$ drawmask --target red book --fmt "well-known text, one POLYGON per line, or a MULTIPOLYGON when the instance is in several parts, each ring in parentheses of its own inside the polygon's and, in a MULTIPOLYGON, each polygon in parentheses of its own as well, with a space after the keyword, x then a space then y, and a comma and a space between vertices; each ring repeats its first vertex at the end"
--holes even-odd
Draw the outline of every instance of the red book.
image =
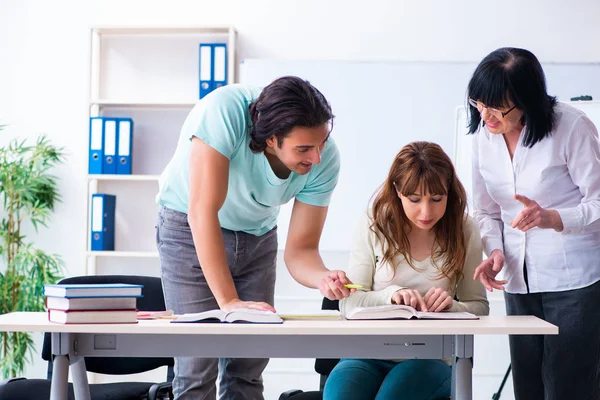
POLYGON ((125 310, 60 310, 48 309, 48 321, 65 324, 98 324, 121 323, 137 323, 137 309, 125 310))

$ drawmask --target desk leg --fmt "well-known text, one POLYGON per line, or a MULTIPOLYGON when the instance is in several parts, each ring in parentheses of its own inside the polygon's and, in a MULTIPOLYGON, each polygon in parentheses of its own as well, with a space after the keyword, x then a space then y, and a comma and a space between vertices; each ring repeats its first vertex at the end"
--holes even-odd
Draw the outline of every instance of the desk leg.
POLYGON ((460 358, 456 360, 453 369, 453 383, 455 388, 452 399, 455 400, 472 400, 472 359, 460 358))
POLYGON ((74 394, 76 400, 90 400, 90 393, 85 365, 84 357, 78 356, 80 357, 72 356, 71 359, 71 369, 73 380, 74 394))
POLYGON ((50 400, 63 400, 68 398, 68 377, 69 361, 67 355, 55 355, 53 362, 53 368, 51 386, 51 393, 50 400))
POLYGON ((472 400, 472 382, 473 352, 473 335, 458 335, 454 337, 452 379, 452 400, 472 400))

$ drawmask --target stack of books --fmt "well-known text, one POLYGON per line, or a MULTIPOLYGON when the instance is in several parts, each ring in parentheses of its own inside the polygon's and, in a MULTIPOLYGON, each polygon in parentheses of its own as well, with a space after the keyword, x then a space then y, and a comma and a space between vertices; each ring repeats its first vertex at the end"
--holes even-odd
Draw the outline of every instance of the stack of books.
POLYGON ((137 298, 142 296, 143 285, 119 284, 56 284, 44 286, 44 292, 49 321, 58 323, 69 324, 110 323, 137 323, 137 298))

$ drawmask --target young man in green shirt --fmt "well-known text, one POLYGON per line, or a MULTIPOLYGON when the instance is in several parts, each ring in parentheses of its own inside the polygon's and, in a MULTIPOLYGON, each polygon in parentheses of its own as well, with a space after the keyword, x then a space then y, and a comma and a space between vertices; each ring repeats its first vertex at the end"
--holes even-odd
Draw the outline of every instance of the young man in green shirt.
MULTIPOLYGON (((157 201, 160 206, 157 227, 157 240, 166 305, 178 314, 198 312, 219 308, 229 311, 238 308, 273 311, 277 247, 276 223, 280 206, 295 198, 284 255, 287 267, 294 279, 307 287, 318 288, 326 298, 339 299, 347 297, 351 292, 343 285, 351 283, 343 271, 329 271, 319 255, 318 246, 332 192, 337 183, 340 165, 338 149, 330 136, 333 114, 325 97, 308 82, 296 77, 282 77, 262 89, 241 85, 229 85, 214 91, 197 104, 185 121, 176 151, 161 177, 157 201)), ((221 372, 219 392, 222 399, 262 399, 263 388, 261 375, 269 359, 207 359, 185 357, 176 359, 174 390, 177 399, 214 399, 216 395, 216 377, 221 372)))

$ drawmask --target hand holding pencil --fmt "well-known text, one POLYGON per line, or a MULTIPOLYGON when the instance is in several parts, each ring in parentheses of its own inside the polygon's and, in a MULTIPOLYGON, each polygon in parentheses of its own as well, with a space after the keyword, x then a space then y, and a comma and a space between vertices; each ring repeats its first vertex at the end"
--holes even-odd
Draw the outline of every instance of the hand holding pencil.
POLYGON ((347 277, 344 271, 338 270, 330 270, 327 274, 319 283, 318 287, 322 295, 331 300, 340 300, 348 297, 353 292, 359 287, 351 282, 347 277))

